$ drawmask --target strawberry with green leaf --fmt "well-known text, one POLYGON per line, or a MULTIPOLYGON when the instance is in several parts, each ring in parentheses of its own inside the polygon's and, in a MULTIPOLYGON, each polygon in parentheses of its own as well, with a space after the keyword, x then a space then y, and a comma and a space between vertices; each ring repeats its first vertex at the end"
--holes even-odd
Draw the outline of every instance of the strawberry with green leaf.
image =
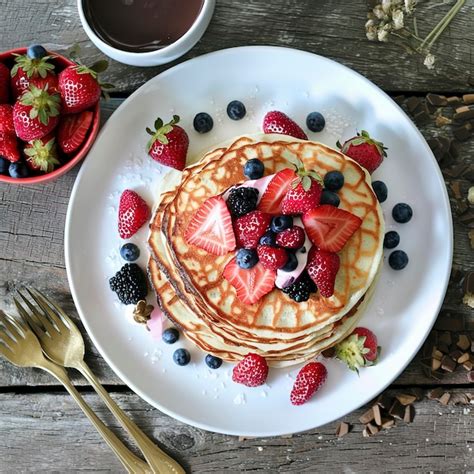
POLYGON ((320 202, 322 191, 322 178, 315 170, 306 170, 303 163, 297 159, 293 159, 292 162, 296 171, 296 178, 292 181, 290 189, 287 192, 281 203, 281 210, 284 215, 302 214, 309 210, 316 208, 320 202))
POLYGON ((348 140, 342 145, 337 141, 337 145, 343 153, 351 158, 364 168, 371 174, 379 167, 383 160, 387 155, 386 151, 387 149, 382 143, 372 138, 367 131, 363 130, 352 138, 348 140))
POLYGON ((98 75, 106 70, 109 63, 105 60, 101 60, 88 67, 79 63, 65 68, 59 75, 58 87, 63 101, 63 113, 67 114, 78 113, 90 108, 99 101, 101 94, 108 97, 106 90, 114 87, 113 85, 99 82, 98 75))
POLYGON ((32 85, 27 89, 15 104, 13 108, 13 119, 16 135, 22 140, 27 142, 44 137, 50 133, 58 124, 60 111, 61 101, 59 94, 54 91, 50 92, 47 84, 42 89, 32 85))
POLYGON ((26 158, 26 163, 29 169, 36 172, 44 174, 53 171, 60 163, 58 158, 55 138, 51 135, 31 141, 25 146, 24 151, 26 158))
POLYGON ((48 55, 40 58, 32 58, 27 55, 14 54, 15 59, 15 63, 10 72, 11 77, 10 81, 12 94, 15 100, 19 97, 32 85, 42 89, 47 85, 50 91, 57 89, 58 83, 58 79, 54 71, 55 67, 51 61, 52 56, 48 55))
POLYGON ((189 139, 187 134, 184 129, 179 126, 180 116, 174 115, 171 121, 164 125, 162 118, 157 118, 154 124, 155 131, 147 127, 146 130, 151 137, 147 145, 147 152, 154 160, 162 164, 179 170, 183 170, 186 163, 186 159, 189 143, 189 139))

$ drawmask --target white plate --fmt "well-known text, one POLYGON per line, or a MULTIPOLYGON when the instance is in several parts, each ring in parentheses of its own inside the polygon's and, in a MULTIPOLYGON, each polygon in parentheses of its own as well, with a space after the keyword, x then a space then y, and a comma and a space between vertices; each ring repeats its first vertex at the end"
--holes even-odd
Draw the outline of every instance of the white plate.
MULTIPOLYGON (((85 327, 102 355, 119 377, 145 400, 162 411, 184 422, 204 429, 233 435, 266 436, 286 434, 315 428, 345 415, 372 399, 398 376, 420 348, 436 318, 446 291, 452 256, 452 225, 448 197, 438 165, 420 133, 399 107, 385 94, 365 78, 335 62, 306 52, 274 47, 244 47, 216 52, 191 60, 166 71, 148 82, 125 101, 107 122, 82 167, 73 190, 67 215, 65 244, 67 271, 73 297, 85 327), (118 304, 108 285, 108 280, 122 264, 117 251, 122 243, 116 231, 117 201, 123 188, 137 189, 151 204, 156 200, 155 192, 166 171, 146 156, 146 128, 158 116, 168 119, 174 113, 179 114, 190 138, 190 153, 194 154, 237 135, 259 132, 265 112, 273 109, 284 111, 302 125, 308 112, 321 110, 327 119, 326 129, 320 134, 309 133, 309 137, 333 146, 338 138, 365 128, 388 147, 388 157, 374 175, 388 184, 389 198, 383 205, 387 229, 397 229, 402 239, 399 247, 408 253, 410 262, 406 269, 398 272, 391 270, 386 261, 372 302, 360 324, 374 330, 382 347, 381 359, 378 365, 355 374, 336 361, 325 361, 329 374, 327 382, 310 402, 295 408, 289 403, 289 394, 297 370, 271 370, 266 386, 250 389, 231 382, 232 364, 225 364, 214 372, 205 366, 203 353, 182 340, 171 346, 153 340, 143 327, 130 322, 129 310, 118 304), (214 117, 215 125, 210 133, 200 136, 192 128, 194 114, 205 110, 214 117), (391 210, 396 202, 407 202, 413 207, 414 218, 402 226, 392 221, 391 210), (228 101, 241 99, 249 110, 246 118, 238 122, 228 119, 225 112, 228 101), (172 351, 181 346, 191 347, 192 361, 187 367, 177 367, 172 360, 172 351)), ((140 262, 145 267, 147 229, 142 229, 132 238, 141 248, 140 262)))

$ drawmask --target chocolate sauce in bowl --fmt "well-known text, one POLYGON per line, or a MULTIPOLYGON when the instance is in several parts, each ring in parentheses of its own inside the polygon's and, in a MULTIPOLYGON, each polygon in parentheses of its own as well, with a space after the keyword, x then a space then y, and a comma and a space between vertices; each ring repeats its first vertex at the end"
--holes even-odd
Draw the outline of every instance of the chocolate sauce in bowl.
POLYGON ((83 9, 88 23, 98 36, 105 42, 117 49, 134 52, 148 52, 163 48, 175 42, 189 30, 200 13, 204 0, 83 0, 83 9))

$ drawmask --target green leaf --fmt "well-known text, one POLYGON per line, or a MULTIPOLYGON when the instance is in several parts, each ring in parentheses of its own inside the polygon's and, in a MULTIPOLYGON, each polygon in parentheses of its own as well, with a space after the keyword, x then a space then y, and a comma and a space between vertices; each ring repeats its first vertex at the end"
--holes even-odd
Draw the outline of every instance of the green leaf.
POLYGON ((100 83, 101 88, 104 89, 114 89, 117 87, 113 84, 109 83, 100 83))
POLYGON ((35 119, 38 115, 38 109, 34 108, 32 108, 29 113, 29 117, 32 119, 35 119))
POLYGON ((178 124, 180 121, 180 116, 176 115, 173 115, 172 124, 178 124))
POLYGON ((157 118, 154 123, 155 130, 156 130, 160 129, 163 125, 163 120, 161 118, 157 118))
POLYGON ((342 149, 342 145, 339 140, 336 142, 336 144, 337 148, 342 149))
POLYGON ((79 56, 80 52, 80 47, 78 43, 76 43, 74 44, 66 50, 65 55, 66 56, 74 60, 79 56))
POLYGON ((91 67, 90 65, 90 69, 98 74, 99 74, 103 72, 107 69, 109 64, 107 60, 103 59, 98 61, 96 61, 91 67))
POLYGON ((173 129, 172 125, 167 124, 162 127, 161 128, 160 133, 164 135, 165 135, 172 131, 173 129))
POLYGON ((311 178, 308 176, 304 176, 302 179, 302 186, 304 190, 305 191, 309 191, 311 187, 311 178))
POLYGON ((149 135, 153 136, 154 135, 154 131, 153 131, 148 127, 146 127, 146 131, 149 135))

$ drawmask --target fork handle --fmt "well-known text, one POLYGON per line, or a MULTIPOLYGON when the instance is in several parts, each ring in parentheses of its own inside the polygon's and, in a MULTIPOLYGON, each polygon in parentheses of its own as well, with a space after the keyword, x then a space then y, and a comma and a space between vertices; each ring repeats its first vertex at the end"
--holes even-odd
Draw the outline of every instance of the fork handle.
POLYGON ((126 469, 130 473, 150 474, 152 472, 147 464, 142 460, 133 454, 120 440, 97 416, 70 381, 66 371, 61 367, 51 362, 46 360, 40 367, 48 372, 61 382, 103 438, 116 455, 126 469))
POLYGON ((110 396, 100 383, 86 363, 83 360, 80 365, 76 367, 89 382, 95 390, 101 397, 112 413, 135 442, 142 452, 152 469, 154 473, 167 474, 185 474, 185 472, 179 464, 165 453, 148 438, 145 434, 123 411, 110 396))

